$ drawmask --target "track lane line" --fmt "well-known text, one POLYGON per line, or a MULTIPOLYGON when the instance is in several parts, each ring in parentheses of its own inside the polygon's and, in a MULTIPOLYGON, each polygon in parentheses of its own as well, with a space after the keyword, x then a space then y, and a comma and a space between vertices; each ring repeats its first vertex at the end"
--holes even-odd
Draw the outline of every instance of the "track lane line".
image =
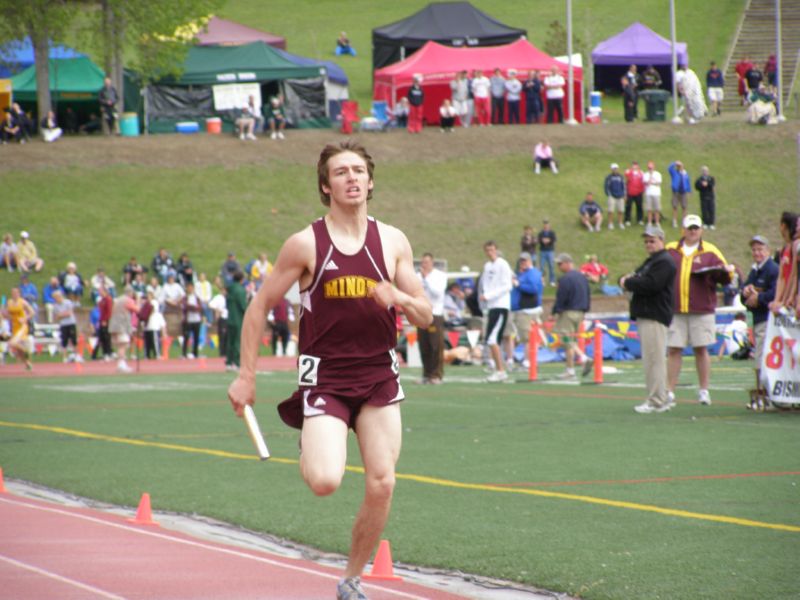
POLYGON ((111 600, 126 600, 124 597, 108 592, 97 587, 82 583, 76 580, 65 577, 52 572, 12 558, 4 555, 0 555, 0 560, 19 568, 27 570, 37 574, 78 588, 91 593, 97 596, 111 600))
MULTIPOLYGON (((52 507, 35 505, 22 501, 0 497, 0 503, 4 503, 25 508, 67 516, 141 535, 201 549, 247 559, 277 567, 323 578, 338 581, 340 576, 286 563, 228 548, 216 546, 193 540, 185 539, 105 520, 52 507)), ((362 580, 363 587, 371 587, 376 590, 411 600, 426 600, 426 597, 375 585, 362 580)), ((118 596, 108 596, 115 599, 126 600, 118 596)))

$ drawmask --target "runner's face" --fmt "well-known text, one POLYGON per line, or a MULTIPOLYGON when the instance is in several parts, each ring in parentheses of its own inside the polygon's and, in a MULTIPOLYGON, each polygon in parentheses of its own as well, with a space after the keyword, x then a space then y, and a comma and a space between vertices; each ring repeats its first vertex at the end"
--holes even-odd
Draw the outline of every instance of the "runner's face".
POLYGON ((323 191, 331 196, 331 201, 343 204, 365 204, 369 190, 373 188, 373 182, 369 177, 366 162, 357 154, 350 152, 343 152, 332 156, 328 162, 328 186, 323 186, 323 191))

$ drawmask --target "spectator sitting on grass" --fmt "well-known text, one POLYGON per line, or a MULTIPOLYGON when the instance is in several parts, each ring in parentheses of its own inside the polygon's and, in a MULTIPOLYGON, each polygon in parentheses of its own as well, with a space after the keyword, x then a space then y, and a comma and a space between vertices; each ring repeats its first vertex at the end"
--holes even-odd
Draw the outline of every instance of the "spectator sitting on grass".
POLYGON ((286 126, 286 117, 284 113, 283 102, 281 97, 277 96, 270 99, 268 120, 270 128, 270 135, 271 139, 285 139, 284 131, 286 126))
POLYGON ((597 231, 599 232, 603 221, 602 207, 595 200, 592 192, 587 192, 585 200, 580 204, 579 211, 581 222, 590 232, 597 231))
POLYGON ((407 127, 408 117, 410 110, 410 105, 407 97, 403 96, 396 104, 393 111, 394 123, 395 127, 403 129, 407 127))
POLYGON ((180 310, 182 305, 182 301, 186 294, 183 288, 176 280, 176 275, 169 275, 166 282, 163 286, 163 293, 165 308, 165 312, 176 312, 180 310))
POLYGON ((68 298, 77 304, 84 293, 85 282, 77 269, 76 263, 72 262, 68 262, 66 266, 66 270, 59 274, 59 281, 68 298))
POLYGON ((234 252, 229 252, 226 260, 221 267, 220 274, 222 276, 223 284, 226 287, 232 282, 234 274, 238 271, 242 270, 240 263, 238 261, 234 252))
POLYGON ((597 284, 605 282, 608 278, 609 271, 607 267, 598 261, 598 258, 596 254, 586 255, 586 261, 579 269, 579 271, 586 276, 589 282, 597 284))
POLYGON ((175 269, 174 260, 165 248, 161 247, 152 260, 152 270, 154 274, 158 276, 161 282, 164 283, 170 274, 175 275, 177 274, 175 269))
POLYGON ((343 55, 356 56, 356 51, 351 45, 349 38, 347 36, 346 32, 342 31, 337 39, 336 43, 336 47, 335 54, 338 56, 343 55))
POLYGON ((92 289, 92 297, 94 301, 100 294, 99 292, 100 288, 105 288, 113 298, 115 294, 115 283, 110 277, 106 275, 103 267, 98 267, 96 274, 92 276, 90 281, 92 289))
POLYGON ((20 275, 20 282, 19 289, 21 297, 33 308, 36 313, 38 313, 38 308, 39 294, 38 289, 35 284, 31 282, 27 274, 24 273, 20 275))
POLYGON ((146 289, 147 285, 144 273, 137 273, 134 278, 129 284, 133 289, 135 293, 137 300, 144 298, 146 295, 146 289))
POLYGON ((57 123, 55 114, 52 110, 48 112, 46 117, 41 120, 40 127, 40 131, 45 142, 49 143, 55 141, 64 133, 57 123))
POLYGON ((6 268, 9 272, 14 272, 17 265, 16 256, 18 248, 14 241, 11 233, 6 233, 3 237, 3 241, 0 245, 0 261, 2 261, 2 267, 6 268))
POLYGON ((749 332, 745 313, 736 313, 732 322, 722 327, 721 330, 722 340, 719 347, 718 356, 720 359, 726 354, 731 355, 745 348, 750 349, 749 332))
POLYGON ((775 102, 775 96, 767 86, 762 82, 757 89, 750 92, 749 97, 750 104, 747 110, 749 124, 755 124, 770 125, 777 124, 777 110, 775 102))
POLYGON ((194 283, 194 274, 193 265, 187 253, 182 253, 176 266, 177 276, 177 281, 185 288, 190 283, 194 283))
POLYGON ((135 256, 132 256, 129 261, 123 268, 123 283, 125 284, 132 283, 137 274, 145 274, 148 272, 148 268, 140 264, 137 260, 135 256))
POLYGON ((53 308, 56 303, 54 296, 55 292, 59 292, 63 294, 63 289, 60 284, 58 277, 53 276, 46 285, 42 288, 42 300, 45 307, 47 322, 52 322, 53 318, 53 308))
POLYGON ((555 158, 554 157, 552 148, 547 140, 544 140, 535 146, 533 154, 534 170, 536 174, 540 174, 541 168, 544 167, 549 167, 554 174, 558 174, 558 170, 555 158))
POLYGON ((20 240, 17 246, 17 252, 16 259, 17 265, 20 271, 25 272, 33 271, 38 272, 42 270, 44 262, 39 256, 35 245, 30 239, 27 231, 20 232, 20 240))
POLYGON ((0 139, 4 145, 11 140, 15 140, 21 144, 25 143, 22 127, 18 124, 10 110, 6 109, 3 121, 0 127, 0 139))

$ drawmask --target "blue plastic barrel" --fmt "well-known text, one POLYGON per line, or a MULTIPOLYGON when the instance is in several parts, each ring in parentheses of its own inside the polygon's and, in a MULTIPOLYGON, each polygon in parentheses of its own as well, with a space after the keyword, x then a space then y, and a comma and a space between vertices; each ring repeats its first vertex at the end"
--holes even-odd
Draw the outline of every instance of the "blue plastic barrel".
POLYGON ((590 107, 595 108, 601 108, 601 100, 602 94, 598 91, 592 91, 590 94, 590 107))
POLYGON ((139 136, 139 122, 137 113, 127 112, 121 115, 120 122, 120 134, 123 136, 130 136, 132 137, 139 136))

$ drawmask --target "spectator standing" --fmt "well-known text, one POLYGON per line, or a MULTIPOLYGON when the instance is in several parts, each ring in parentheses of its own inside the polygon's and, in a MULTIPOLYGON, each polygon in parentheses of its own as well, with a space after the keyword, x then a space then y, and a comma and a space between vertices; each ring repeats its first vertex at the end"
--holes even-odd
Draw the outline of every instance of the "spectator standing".
POLYGON ((644 180, 644 175, 637 161, 633 161, 630 167, 625 172, 626 190, 625 213, 625 225, 630 227, 631 221, 632 205, 635 205, 636 211, 636 220, 639 225, 643 225, 643 196, 645 187, 644 180))
POLYGON ((683 100, 683 105, 678 114, 685 114, 686 119, 689 124, 695 124, 705 116, 708 112, 700 81, 696 73, 685 65, 681 65, 676 75, 676 85, 683 100))
POLYGON ((749 69, 746 72, 744 76, 747 92, 749 98, 749 93, 758 90, 764 79, 763 73, 755 64, 751 64, 749 69))
POLYGON ((442 384, 444 364, 444 347, 445 343, 444 334, 445 323, 444 314, 444 303, 447 285, 447 277, 445 273, 435 267, 433 254, 429 253, 424 253, 420 264, 419 275, 425 295, 432 306, 433 322, 426 328, 417 328, 419 347, 423 368, 422 384, 442 384))
POLYGON ((17 246, 17 265, 20 271, 25 272, 33 271, 38 272, 42 270, 44 262, 39 256, 36 246, 29 236, 27 231, 20 232, 20 240, 17 246))
POLYGON ((74 310, 74 305, 72 301, 64 297, 63 292, 59 289, 53 290, 53 317, 58 321, 62 354, 62 361, 65 363, 72 361, 79 362, 83 362, 82 356, 74 354, 77 346, 77 322, 74 310))
POLYGON ((709 99, 710 111, 712 116, 719 116, 721 113, 721 105, 724 98, 724 77, 722 71, 718 69, 716 63, 712 61, 706 75, 707 94, 709 99))
POLYGON ((625 178, 619 171, 619 167, 617 163, 612 163, 610 166, 611 171, 606 177, 604 181, 604 189, 608 204, 608 229, 614 230, 614 215, 616 211, 618 224, 620 229, 625 229, 624 216, 626 200, 626 182, 625 178))
POLYGON ((42 301, 44 305, 46 314, 47 322, 50 323, 53 321, 54 313, 54 306, 56 302, 55 297, 55 292, 61 292, 63 296, 64 291, 61 287, 58 277, 52 276, 49 281, 42 289, 42 301))
POLYGON ((543 276, 545 267, 548 269, 548 277, 549 285, 553 287, 556 285, 555 272, 554 255, 557 238, 556 234, 552 229, 548 219, 544 219, 542 227, 537 236, 539 247, 539 252, 540 266, 543 276))
POLYGON ((99 295, 100 288, 105 288, 113 297, 115 294, 115 283, 110 277, 106 275, 103 267, 98 267, 95 275, 93 275, 90 281, 92 288, 92 296, 95 300, 99 295))
POLYGON ((480 126, 486 126, 491 124, 491 99, 490 92, 492 85, 490 79, 483 74, 480 70, 474 70, 471 88, 473 95, 476 116, 480 126))
POLYGON ((268 259, 267 253, 263 252, 259 254, 257 259, 251 265, 249 274, 252 281, 254 281, 256 290, 259 289, 265 277, 272 272, 273 268, 272 263, 268 259))
POLYGON ((119 96, 117 90, 112 84, 110 78, 106 77, 104 80, 104 85, 101 89, 98 95, 102 117, 102 127, 105 134, 110 135, 118 132, 118 125, 116 104, 119 100, 119 96))
POLYGON ((626 76, 623 76, 620 81, 622 90, 622 94, 624 113, 624 118, 626 122, 632 122, 636 119, 637 95, 635 87, 626 76))
POLYGON ((226 370, 233 371, 238 371, 240 363, 240 345, 241 331, 244 315, 247 308, 247 301, 245 289, 243 285, 244 277, 243 272, 239 270, 234 273, 231 283, 227 286, 226 305, 228 314, 227 321, 227 326, 226 370))
POLYGON ((688 205, 688 198, 691 191, 691 180, 689 175, 681 161, 675 161, 669 165, 668 170, 671 179, 672 201, 672 227, 678 227, 678 210, 680 207, 680 218, 682 223, 685 218, 688 205))
POLYGON ((288 344, 291 338, 291 334, 289 325, 290 321, 294 321, 294 312, 288 300, 284 297, 275 305, 268 315, 267 320, 271 330, 271 343, 273 356, 287 356, 288 344))
POLYGON ((146 291, 146 297, 142 304, 139 314, 139 320, 145 324, 144 333, 145 359, 156 359, 160 357, 161 340, 162 336, 166 336, 166 324, 157 299, 154 290, 150 289, 146 291))
POLYGON ((65 133, 74 135, 78 133, 78 121, 77 116, 71 106, 68 106, 65 111, 64 116, 64 127, 65 133))
POLYGON ((563 99, 565 94, 564 89, 565 81, 558 67, 552 67, 550 75, 545 78, 544 83, 546 92, 547 108, 547 123, 554 123, 556 112, 558 115, 558 123, 563 123, 564 118, 563 113, 563 99))
POLYGON ((495 68, 493 75, 490 79, 491 105, 491 124, 504 124, 505 120, 504 110, 505 106, 506 80, 503 76, 500 68, 495 68))
POLYGON ((420 133, 422 129, 424 113, 424 91, 421 86, 422 79, 422 75, 415 75, 413 79, 413 83, 408 92, 407 96, 409 103, 408 133, 420 133))
POLYGON ((526 124, 538 123, 542 113, 542 100, 541 96, 542 90, 542 83, 539 77, 539 71, 530 71, 528 77, 523 86, 525 98, 526 110, 526 124))
POLYGON ((450 82, 452 106, 463 127, 469 127, 469 123, 467 117, 468 112, 469 90, 469 84, 466 71, 459 71, 454 79, 450 82))
POLYGON ((764 69, 764 73, 767 79, 768 85, 777 87, 777 60, 775 54, 770 54, 765 64, 764 69))
POLYGON ((101 287, 97 301, 98 314, 97 341, 92 353, 92 360, 96 360, 101 349, 103 353, 103 357, 106 361, 110 360, 112 353, 111 339, 109 331, 109 323, 112 315, 113 303, 113 298, 105 287, 101 287))
POLYGON ((589 373, 592 362, 578 349, 577 340, 580 326, 584 319, 585 315, 590 309, 590 288, 587 280, 579 271, 575 270, 573 260, 569 254, 561 253, 556 259, 556 263, 559 269, 563 274, 558 283, 555 302, 552 309, 552 315, 556 320, 553 331, 561 336, 562 343, 565 347, 566 367, 565 372, 558 378, 573 381, 577 379, 574 368, 576 361, 576 355, 583 357, 584 368, 582 372, 584 376, 589 373))
POLYGON ((518 341, 524 345, 524 358, 522 362, 525 368, 529 368, 529 337, 532 320, 541 324, 543 287, 542 273, 533 265, 532 255, 528 252, 524 251, 519 255, 517 272, 512 279, 511 303, 512 321, 517 332, 518 341))
POLYGON ((660 226, 661 214, 661 190, 662 178, 661 173, 655 170, 655 162, 649 161, 647 165, 648 169, 643 175, 643 183, 645 187, 644 196, 644 208, 647 214, 647 225, 653 225, 660 226))
POLYGON ((536 259, 537 251, 537 237, 531 225, 525 225, 523 229, 523 233, 520 240, 520 252, 528 252, 531 256, 532 263, 535 267, 537 263, 536 259))
POLYGON ((227 348, 227 319, 228 315, 226 298, 227 290, 218 277, 215 282, 215 286, 217 293, 214 295, 209 303, 209 308, 214 312, 214 319, 217 329, 217 340, 220 357, 226 356, 227 348))
POLYGON ((534 170, 536 174, 540 174, 541 170, 541 167, 549 167, 554 174, 558 174, 558 168, 554 157, 552 148, 547 140, 538 143, 534 148, 533 156, 534 170))
POLYGON ((180 256, 176 268, 177 281, 181 286, 185 287, 190 283, 194 283, 195 275, 192 262, 187 253, 183 252, 180 256))
POLYGON ((27 274, 24 273, 20 275, 20 282, 19 289, 22 298, 32 306, 36 314, 34 316, 33 320, 35 321, 38 314, 38 310, 39 294, 37 286, 30 280, 27 274))
POLYGON ((500 256, 496 243, 488 240, 484 245, 484 251, 488 259, 484 266, 480 280, 480 300, 485 303, 488 310, 486 333, 486 342, 494 362, 495 371, 486 378, 488 382, 502 382, 508 378, 501 352, 500 344, 507 324, 510 307, 510 296, 513 274, 510 266, 506 260, 500 256))
POLYGON ((280 96, 273 96, 270 100, 268 108, 269 112, 267 119, 270 127, 270 136, 273 140, 278 139, 282 140, 285 139, 286 117, 282 99, 280 96))
POLYGON ((683 220, 683 235, 679 241, 669 243, 666 247, 676 266, 674 289, 674 312, 667 339, 668 351, 668 382, 670 401, 674 401, 674 394, 681 370, 683 349, 688 345, 693 349, 699 384, 698 400, 702 405, 711 405, 711 399, 708 389, 710 376, 710 361, 708 346, 716 342, 715 311, 717 304, 716 286, 730 283, 734 266, 728 264, 720 251, 712 244, 702 239, 702 221, 698 215, 689 214, 683 220))
POLYGON ((760 234, 752 237, 749 243, 752 257, 754 262, 748 275, 743 284, 740 299, 752 316, 755 348, 756 379, 758 387, 762 388, 760 373, 770 303, 775 299, 779 268, 777 264, 770 256, 768 240, 760 234))
POLYGON ((196 285, 196 292, 201 301, 203 308, 204 319, 209 328, 213 322, 213 312, 209 305, 210 302, 213 297, 213 289, 211 284, 208 280, 205 272, 198 273, 198 279, 196 285))
POLYGON ((635 406, 634 410, 639 413, 665 412, 674 406, 674 396, 669 395, 667 389, 667 376, 666 349, 667 333, 673 317, 674 289, 676 266, 670 254, 665 250, 664 233, 659 226, 648 225, 643 235, 645 247, 648 257, 633 273, 622 277, 619 283, 620 287, 632 293, 630 301, 630 318, 636 322, 642 350, 642 365, 645 376, 647 398, 642 404, 635 406))
POLYGON ((746 80, 746 73, 754 66, 748 55, 744 55, 742 59, 736 64, 735 69, 738 81, 738 92, 743 106, 747 104, 747 99, 749 92, 746 80))
POLYGON ((0 260, 2 260, 2 266, 10 272, 14 272, 17 265, 17 255, 18 249, 17 244, 14 243, 12 234, 9 233, 4 234, 2 244, 0 244, 0 260))
POLYGON ((130 285, 126 285, 121 295, 113 300, 111 317, 109 321, 108 330, 113 337, 114 346, 117 354, 117 371, 124 373, 130 373, 134 370, 127 363, 128 351, 133 333, 132 316, 139 313, 139 307, 134 297, 134 291, 130 285))
POLYGON ((517 78, 517 71, 513 69, 509 69, 508 74, 508 78, 505 82, 506 97, 508 108, 508 124, 520 124, 520 103, 522 88, 522 84, 517 78))
POLYGON ((659 73, 653 65, 649 65, 642 74, 642 87, 647 90, 652 90, 661 88, 662 84, 662 79, 659 73))
POLYGON ((194 284, 190 280, 185 287, 185 295, 180 301, 182 312, 182 327, 183 339, 182 354, 184 358, 193 359, 198 356, 200 332, 203 316, 203 312, 202 301, 196 292, 194 284), (187 352, 190 335, 192 338, 192 352, 187 352))
POLYGON ((639 75, 637 65, 630 65, 625 77, 628 82, 632 97, 632 120, 638 118, 638 91, 641 84, 641 76, 639 75))
POLYGON ((238 271, 242 271, 242 268, 234 252, 229 252, 225 261, 222 266, 220 271, 225 287, 227 287, 233 279, 233 275, 238 271))
POLYGON ((166 282, 162 287, 165 312, 179 312, 182 308, 182 302, 186 294, 184 289, 176 280, 176 275, 169 275, 166 282))
POLYGON ((708 166, 701 166, 701 175, 695 182, 695 188, 699 193, 703 227, 711 230, 715 230, 715 178, 710 175, 708 166))

